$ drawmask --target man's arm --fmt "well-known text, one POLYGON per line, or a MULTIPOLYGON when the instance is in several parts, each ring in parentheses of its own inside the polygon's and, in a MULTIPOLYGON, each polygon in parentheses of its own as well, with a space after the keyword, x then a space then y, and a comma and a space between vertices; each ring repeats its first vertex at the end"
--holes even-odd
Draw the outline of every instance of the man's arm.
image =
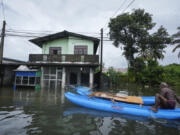
POLYGON ((162 88, 160 92, 160 95, 164 97, 165 97, 166 93, 167 92, 165 88, 162 88))
POLYGON ((175 97, 178 103, 180 104, 180 97, 179 97, 175 95, 175 97))

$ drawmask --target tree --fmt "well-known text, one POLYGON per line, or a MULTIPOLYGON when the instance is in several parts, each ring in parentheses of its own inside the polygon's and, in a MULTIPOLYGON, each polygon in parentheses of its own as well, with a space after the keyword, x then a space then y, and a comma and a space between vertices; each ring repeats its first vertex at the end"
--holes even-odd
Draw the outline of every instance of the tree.
POLYGON ((164 52, 165 54, 164 48, 166 48, 168 43, 169 44, 170 44, 172 39, 170 38, 168 33, 164 27, 162 26, 156 31, 158 32, 156 32, 151 35, 149 35, 149 39, 148 48, 146 52, 148 53, 145 53, 149 55, 148 58, 156 60, 159 59, 163 59, 164 57, 164 52))
POLYGON ((133 66, 134 58, 134 54, 138 52, 138 47, 137 49, 138 43, 142 43, 146 42, 146 37, 148 34, 148 30, 151 30, 155 24, 153 22, 152 24, 152 19, 150 14, 149 13, 145 13, 144 10, 139 9, 130 14, 129 13, 125 13, 116 17, 111 19, 109 24, 110 32, 110 39, 114 40, 113 44, 117 47, 120 45, 122 45, 124 50, 123 54, 129 62, 130 66, 133 66))
MULTIPOLYGON (((172 43, 176 45, 176 46, 173 50, 174 53, 179 47, 180 49, 180 27, 177 28, 179 31, 172 36, 174 39, 172 43)), ((180 59, 180 52, 179 50, 178 56, 180 59)))
POLYGON ((155 58, 153 59, 158 59, 163 58, 163 54, 164 50, 163 49, 167 46, 165 45, 171 41, 166 30, 166 29, 161 26, 158 30, 158 31, 152 34, 148 31, 152 30, 155 25, 155 24, 152 20, 152 15, 148 13, 141 9, 136 9, 138 10, 134 10, 134 12, 130 13, 125 13, 120 15, 115 18, 112 18, 109 23, 110 33, 110 39, 114 41, 113 43, 116 47, 123 46, 123 50, 124 50, 123 54, 128 61, 129 63, 130 68, 134 69, 132 68, 136 65, 134 64, 135 60, 135 56, 139 55, 139 56, 145 58, 143 59, 155 58))
MULTIPOLYGON (((146 63, 144 61, 143 57, 136 57, 135 59, 134 66, 135 76, 134 77, 136 82, 144 84, 144 81, 143 83, 144 79, 144 71, 146 67, 146 63)), ((131 71, 130 69, 129 71, 131 71)))
POLYGON ((144 77, 146 82, 146 84, 152 85, 150 86, 160 84, 160 81, 161 83, 164 79, 164 70, 162 66, 160 66, 157 60, 149 59, 147 62, 146 69, 144 73, 144 77))

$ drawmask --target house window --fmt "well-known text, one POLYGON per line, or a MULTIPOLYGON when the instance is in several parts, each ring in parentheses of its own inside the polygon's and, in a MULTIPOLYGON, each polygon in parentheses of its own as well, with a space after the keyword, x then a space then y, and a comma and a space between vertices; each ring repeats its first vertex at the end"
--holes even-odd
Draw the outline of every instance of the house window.
POLYGON ((54 55, 60 55, 61 53, 61 47, 50 47, 49 50, 49 54, 54 55))
POLYGON ((74 54, 87 54, 88 49, 87 46, 74 46, 74 54))

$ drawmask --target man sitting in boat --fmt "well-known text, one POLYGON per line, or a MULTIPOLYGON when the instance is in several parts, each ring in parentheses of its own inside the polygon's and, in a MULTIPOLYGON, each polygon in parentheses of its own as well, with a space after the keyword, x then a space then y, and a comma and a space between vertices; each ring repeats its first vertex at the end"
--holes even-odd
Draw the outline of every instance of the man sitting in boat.
POLYGON ((160 85, 161 90, 160 94, 158 93, 156 94, 155 99, 155 103, 154 107, 151 108, 151 110, 153 110, 155 112, 159 111, 158 110, 159 105, 161 107, 159 108, 166 109, 174 109, 176 105, 176 99, 179 104, 180 102, 180 98, 177 96, 176 95, 174 91, 168 88, 168 85, 166 83, 162 82, 160 85))

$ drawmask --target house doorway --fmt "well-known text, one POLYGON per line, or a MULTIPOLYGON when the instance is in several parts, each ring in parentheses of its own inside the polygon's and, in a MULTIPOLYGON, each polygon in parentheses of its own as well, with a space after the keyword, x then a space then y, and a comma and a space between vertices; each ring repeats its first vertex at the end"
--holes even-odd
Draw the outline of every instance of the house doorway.
POLYGON ((71 72, 70 75, 70 84, 77 84, 77 73, 73 72, 71 72))
POLYGON ((89 84, 89 73, 83 73, 82 71, 81 76, 81 84, 84 85, 88 86, 89 84))

